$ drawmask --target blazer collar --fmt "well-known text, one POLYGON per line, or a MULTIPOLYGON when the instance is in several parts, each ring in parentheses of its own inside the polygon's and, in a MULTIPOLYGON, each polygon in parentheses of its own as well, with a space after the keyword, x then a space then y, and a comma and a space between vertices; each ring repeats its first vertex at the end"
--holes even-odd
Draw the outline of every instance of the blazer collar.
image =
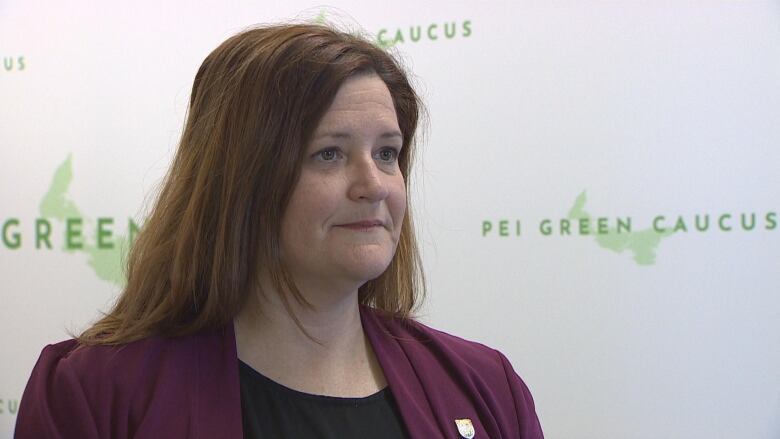
POLYGON ((389 387, 397 403, 398 408, 411 438, 431 438, 444 437, 445 426, 437 424, 437 417, 413 363, 406 349, 416 345, 407 332, 399 329, 404 323, 395 320, 391 317, 380 315, 378 311, 361 305, 360 309, 363 328, 383 371, 389 387))
MULTIPOLYGON (((191 367, 197 368, 196 397, 190 403, 197 418, 197 427, 193 437, 200 439, 219 437, 242 439, 243 435, 237 353, 234 326, 231 322, 222 329, 206 337, 198 350, 198 358, 191 367)), ((438 424, 436 416, 418 375, 406 351, 401 343, 406 335, 395 327, 402 324, 380 315, 376 310, 360 305, 360 312, 363 329, 372 347, 396 402, 401 417, 411 438, 431 438, 444 437, 444 426, 438 424)))

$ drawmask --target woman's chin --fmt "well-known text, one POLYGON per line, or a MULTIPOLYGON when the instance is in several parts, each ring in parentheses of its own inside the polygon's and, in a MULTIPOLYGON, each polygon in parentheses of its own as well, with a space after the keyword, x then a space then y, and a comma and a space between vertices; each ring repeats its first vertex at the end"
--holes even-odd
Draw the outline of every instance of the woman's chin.
POLYGON ((360 252, 342 260, 342 268, 344 272, 348 273, 349 277, 364 282, 375 279, 381 275, 388 267, 392 260, 393 254, 386 251, 378 251, 374 252, 360 252))

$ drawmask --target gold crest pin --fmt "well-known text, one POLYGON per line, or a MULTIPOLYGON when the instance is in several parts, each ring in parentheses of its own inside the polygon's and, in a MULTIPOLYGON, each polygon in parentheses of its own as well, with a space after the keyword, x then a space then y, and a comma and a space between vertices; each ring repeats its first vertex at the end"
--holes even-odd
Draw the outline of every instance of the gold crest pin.
POLYGON ((471 439, 475 437, 475 431, 471 419, 456 419, 455 422, 459 432, 462 437, 467 439, 471 439))

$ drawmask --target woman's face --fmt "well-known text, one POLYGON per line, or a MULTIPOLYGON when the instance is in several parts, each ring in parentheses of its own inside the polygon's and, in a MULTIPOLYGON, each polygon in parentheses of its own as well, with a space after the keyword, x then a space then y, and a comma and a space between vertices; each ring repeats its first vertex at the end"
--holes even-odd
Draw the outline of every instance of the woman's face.
POLYGON ((391 96, 384 82, 375 74, 364 74, 349 78, 342 84, 331 105, 317 127, 304 155, 300 177, 282 220, 282 260, 300 285, 352 287, 378 277, 390 264, 396 249, 406 208, 406 196, 404 178, 399 168, 398 157, 403 142, 391 96))

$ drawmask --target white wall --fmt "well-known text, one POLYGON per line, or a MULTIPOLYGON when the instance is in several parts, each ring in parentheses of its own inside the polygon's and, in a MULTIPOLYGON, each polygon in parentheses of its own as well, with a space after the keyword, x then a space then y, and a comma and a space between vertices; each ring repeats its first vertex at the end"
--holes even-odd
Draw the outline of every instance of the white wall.
POLYGON ((82 216, 87 240, 92 247, 97 217, 113 217, 115 236, 125 235, 129 216, 141 223, 145 198, 164 173, 176 145, 193 76, 202 59, 225 38, 251 24, 324 14, 337 22, 355 23, 390 40, 400 28, 405 41, 394 46, 413 72, 431 117, 414 196, 430 290, 423 321, 443 330, 496 347, 505 353, 531 388, 547 438, 776 438, 780 436, 780 189, 780 6, 775 2, 451 2, 436 4, 397 0, 390 7, 358 1, 330 3, 339 9, 324 9, 316 2, 199 2, 198 7, 142 2, 9 2, 0 7, 0 224, 16 217, 20 223, 7 229, 22 235, 18 250, 0 242, 0 437, 12 436, 16 406, 41 348, 90 322, 118 293, 116 262, 121 252, 65 251, 64 216, 82 216), (632 234, 579 235, 576 219, 587 213, 594 231, 601 216, 613 230, 618 218, 632 220, 632 234), (51 221, 53 249, 36 249, 34 229, 38 217, 51 221), (569 220, 573 235, 543 235, 538 227, 543 220, 569 220), (688 230, 659 236, 650 227, 660 214, 659 225, 672 228, 681 215, 688 230), (757 214, 755 229, 743 231, 739 223, 741 213, 757 214), (410 42, 409 25, 439 37, 410 42), (711 215, 707 232, 695 230, 695 215, 711 215), (444 35, 445 22, 458 29, 453 39, 444 35), (721 231, 716 221, 722 217, 732 231, 721 231))

